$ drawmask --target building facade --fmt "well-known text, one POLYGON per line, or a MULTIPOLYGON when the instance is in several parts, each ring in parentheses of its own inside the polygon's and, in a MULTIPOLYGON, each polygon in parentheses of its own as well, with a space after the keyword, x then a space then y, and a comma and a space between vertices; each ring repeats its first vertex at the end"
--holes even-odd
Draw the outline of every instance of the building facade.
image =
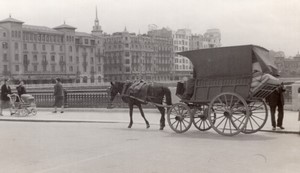
POLYGON ((176 52, 201 49, 219 47, 221 46, 221 34, 219 29, 209 29, 203 34, 205 35, 197 34, 192 34, 191 30, 189 29, 180 29, 178 30, 173 32, 173 40, 175 56, 174 57, 174 78, 175 80, 179 80, 183 78, 184 77, 190 77, 193 69, 193 65, 192 64, 187 58, 180 55, 176 54, 176 52))
POLYGON ((167 28, 160 29, 151 26, 147 34, 137 34, 128 32, 126 29, 122 32, 117 32, 110 35, 104 34, 100 25, 96 8, 96 16, 91 33, 77 32, 76 28, 65 23, 59 26, 52 28, 44 26, 28 25, 21 21, 10 17, 0 21, 0 58, 1 62, 0 69, 0 78, 9 78, 15 81, 23 80, 27 83, 31 83, 35 84, 52 82, 57 77, 63 78, 63 82, 72 83, 97 83, 113 81, 136 80, 142 79, 150 81, 158 81, 181 80, 183 77, 190 76, 193 68, 191 62, 186 58, 175 53, 178 52, 206 48, 217 47, 221 46, 221 35, 219 29, 210 29, 203 35, 192 34, 191 29, 181 29, 174 31, 167 28))
POLYGON ((21 79, 28 83, 48 83, 57 77, 62 78, 64 82, 81 82, 85 83, 92 82, 100 82, 103 80, 102 61, 101 59, 103 55, 103 38, 94 26, 94 32, 91 34, 76 32, 76 28, 65 24, 52 28, 42 26, 26 25, 21 21, 10 17, 0 21, 0 43, 1 41, 0 53, 2 62, 0 66, 0 76, 4 77, 8 77, 16 81, 21 79))
POLYGON ((148 34, 142 34, 129 33, 126 29, 122 32, 118 32, 110 35, 105 36, 105 46, 104 69, 105 81, 113 81, 136 80, 143 79, 149 81, 163 81, 172 79, 172 64, 173 52, 171 32, 166 29, 156 30, 149 31, 148 34))

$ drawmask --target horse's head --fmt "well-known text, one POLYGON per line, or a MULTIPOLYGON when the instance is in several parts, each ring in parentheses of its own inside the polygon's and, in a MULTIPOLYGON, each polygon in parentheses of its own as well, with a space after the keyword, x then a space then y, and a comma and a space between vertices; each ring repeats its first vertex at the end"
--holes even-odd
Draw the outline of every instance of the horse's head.
POLYGON ((122 87, 123 87, 122 83, 118 82, 111 82, 111 85, 109 90, 110 98, 110 102, 112 102, 117 94, 122 92, 122 87))

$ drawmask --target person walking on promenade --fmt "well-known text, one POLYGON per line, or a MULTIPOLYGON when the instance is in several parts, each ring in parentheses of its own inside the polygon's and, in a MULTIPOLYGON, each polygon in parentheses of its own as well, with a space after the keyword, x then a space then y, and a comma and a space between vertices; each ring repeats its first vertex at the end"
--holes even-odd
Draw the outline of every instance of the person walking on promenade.
MULTIPOLYGON (((17 92, 19 97, 20 97, 20 99, 22 94, 26 94, 26 89, 24 85, 24 83, 21 79, 19 82, 19 84, 16 88, 17 92)), ((18 98, 17 98, 16 102, 20 102, 19 98, 18 98)))
POLYGON ((57 113, 57 107, 61 107, 61 113, 65 112, 64 111, 64 96, 63 87, 61 83, 61 79, 60 78, 56 78, 56 84, 54 86, 54 94, 53 94, 55 98, 54 106, 54 110, 53 113, 57 113))
POLYGON ((282 126, 284 115, 284 99, 283 92, 285 92, 285 89, 283 83, 281 83, 280 87, 268 96, 267 99, 266 99, 270 107, 271 115, 272 130, 276 130, 276 126, 280 128, 281 129, 286 129, 282 126), (277 125, 276 122, 275 117, 276 109, 278 106, 278 112, 277 125))
POLYGON ((11 93, 12 95, 11 89, 8 83, 9 83, 9 79, 4 79, 4 83, 1 87, 1 92, 0 105, 1 103, 0 110, 0 116, 3 116, 2 111, 3 109, 8 108, 9 108, 11 116, 12 115, 15 113, 12 113, 10 98, 9 97, 11 93))

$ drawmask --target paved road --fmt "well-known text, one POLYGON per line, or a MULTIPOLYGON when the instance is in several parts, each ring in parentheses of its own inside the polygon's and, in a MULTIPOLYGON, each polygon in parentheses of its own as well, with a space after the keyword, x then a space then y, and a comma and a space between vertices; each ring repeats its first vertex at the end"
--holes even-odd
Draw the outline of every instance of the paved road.
MULTIPOLYGON (((0 172, 11 173, 100 173, 133 173, 176 173, 189 172, 214 173, 218 172, 227 173, 241 172, 246 173, 270 172, 275 173, 297 173, 300 169, 300 145, 299 134, 287 134, 260 132, 250 135, 240 134, 233 137, 226 137, 219 135, 212 131, 200 132, 194 128, 183 134, 177 134, 167 128, 163 131, 158 131, 159 116, 155 113, 146 112, 152 123, 150 129, 146 129, 144 123, 136 123, 131 130, 127 128, 128 116, 124 116, 124 112, 104 112, 100 114, 96 112, 68 112, 64 114, 53 114, 49 112, 41 112, 34 118, 38 119, 41 116, 65 119, 77 116, 86 118, 103 115, 101 119, 116 117, 119 119, 118 123, 103 123, 97 120, 93 123, 77 121, 68 122, 58 121, 49 122, 43 121, 34 122, 30 121, 0 121, 0 172), (123 122, 118 118, 125 117, 123 122)), ((136 116, 136 121, 141 122, 136 116)))

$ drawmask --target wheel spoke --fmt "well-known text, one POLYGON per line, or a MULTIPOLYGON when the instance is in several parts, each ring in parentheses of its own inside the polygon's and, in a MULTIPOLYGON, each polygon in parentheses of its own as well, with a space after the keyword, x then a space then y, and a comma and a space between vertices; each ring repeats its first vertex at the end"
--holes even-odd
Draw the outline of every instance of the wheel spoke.
POLYGON ((216 127, 217 127, 224 121, 226 117, 224 117, 221 121, 216 127))
POLYGON ((227 117, 224 125, 223 132, 224 134, 224 130, 225 131, 228 120, 228 119, 227 117))
POLYGON ((266 120, 262 118, 255 115, 252 115, 252 117, 254 117, 263 121, 266 120))

